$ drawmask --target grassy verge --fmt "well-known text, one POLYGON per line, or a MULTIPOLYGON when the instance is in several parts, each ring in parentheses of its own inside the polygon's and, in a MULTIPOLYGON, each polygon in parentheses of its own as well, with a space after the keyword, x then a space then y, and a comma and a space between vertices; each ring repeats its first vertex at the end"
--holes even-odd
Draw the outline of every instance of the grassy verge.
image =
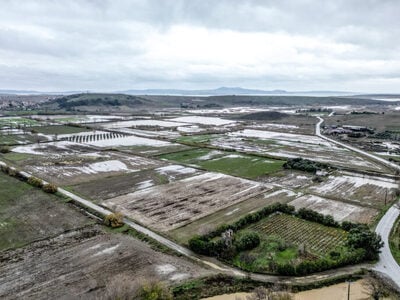
POLYGON ((166 254, 178 256, 181 256, 181 254, 169 248, 155 240, 144 234, 140 232, 139 232, 125 224, 121 227, 117 228, 113 228, 107 227, 107 231, 114 233, 121 233, 126 234, 144 242, 148 244, 152 249, 166 254))
POLYGON ((395 224, 392 229, 389 239, 390 248, 393 256, 399 265, 400 265, 400 217, 396 220, 395 224))

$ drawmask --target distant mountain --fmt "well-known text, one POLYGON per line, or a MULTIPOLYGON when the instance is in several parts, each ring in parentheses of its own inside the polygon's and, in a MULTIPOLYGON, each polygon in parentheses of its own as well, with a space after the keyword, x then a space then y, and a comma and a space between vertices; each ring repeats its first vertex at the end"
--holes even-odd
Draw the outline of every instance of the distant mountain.
POLYGON ((333 91, 305 91, 289 92, 285 90, 269 90, 249 89, 238 87, 221 87, 216 89, 196 90, 165 89, 152 89, 134 90, 130 90, 120 91, 120 93, 135 95, 170 95, 193 96, 210 96, 233 95, 311 95, 317 96, 347 95, 351 95, 355 94, 351 92, 333 91))
POLYGON ((69 95, 73 94, 82 93, 82 91, 73 91, 53 92, 43 92, 31 90, 9 90, 3 89, 5 90, 0 89, 0 96, 1 94, 6 95, 69 95))
MULTIPOLYGON (((352 96, 356 93, 339 91, 295 91, 291 92, 284 90, 270 90, 248 89, 240 87, 222 87, 215 89, 190 90, 174 89, 148 89, 134 90, 134 89, 122 91, 110 92, 111 93, 118 93, 132 95, 163 95, 186 96, 209 96, 242 95, 278 95, 283 96, 288 95, 311 96, 352 96)), ((67 95, 84 93, 88 91, 74 91, 52 92, 42 92, 30 90, 0 90, 0 94, 32 95, 44 94, 51 95, 67 95)), ((94 91, 89 92, 94 94, 94 91)))

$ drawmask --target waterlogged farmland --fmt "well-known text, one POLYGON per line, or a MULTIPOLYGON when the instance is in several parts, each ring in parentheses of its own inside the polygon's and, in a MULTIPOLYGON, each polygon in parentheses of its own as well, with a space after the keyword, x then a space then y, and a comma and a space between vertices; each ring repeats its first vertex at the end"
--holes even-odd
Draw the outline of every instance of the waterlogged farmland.
POLYGON ((285 161, 269 159, 251 155, 239 154, 215 150, 201 149, 196 149, 185 151, 162 155, 159 157, 162 159, 173 161, 180 163, 205 169, 209 171, 219 172, 227 174, 251 179, 281 170, 285 161))
MULTIPOLYGON (((347 263, 349 253, 347 248, 348 231, 342 230, 338 225, 328 226, 298 217, 295 212, 305 208, 328 216, 330 222, 350 221, 355 223, 374 224, 386 204, 393 202, 398 192, 398 180, 392 171, 381 165, 313 135, 314 117, 296 115, 294 110, 280 120, 252 120, 240 117, 250 111, 241 109, 227 113, 213 112, 170 111, 164 114, 122 115, 42 115, 8 120, 0 135, 1 146, 8 145, 0 155, 1 161, 54 184, 157 232, 187 248, 195 235, 203 236, 272 205, 291 205, 295 211, 287 213, 277 212, 233 231, 233 244, 243 246, 239 242, 256 233, 261 241, 253 248, 232 252, 230 256, 217 258, 238 268, 249 271, 284 274, 280 268, 295 266, 326 260, 332 266, 347 263), (313 162, 325 163, 318 172, 284 167, 287 162, 296 157, 306 158, 313 162)), ((89 277, 91 266, 85 260, 94 264, 93 270, 108 268, 114 264, 138 268, 140 274, 147 274, 174 283, 206 272, 184 260, 159 254, 160 262, 153 251, 149 257, 148 245, 138 243, 134 237, 116 235, 114 231, 109 232, 73 207, 57 195, 51 195, 3 174, 0 200, 2 200, 0 228, 3 249, 17 248, 0 254, 0 258, 8 259, 16 254, 27 262, 27 256, 19 252, 19 246, 40 258, 44 271, 60 265, 51 256, 65 260, 72 266, 79 265, 82 270, 81 284, 102 292, 107 275, 94 277, 94 281, 82 279, 89 277), (66 258, 61 249, 76 254, 76 258, 66 258), (12 215, 17 211, 23 211, 24 221, 12 215), (44 208, 47 218, 38 217, 44 208), (140 253, 139 257, 132 256, 132 249, 140 253), (102 263, 93 263, 97 257, 102 257, 102 263), (43 221, 51 225, 51 229, 42 225, 43 221), (18 201, 12 200, 14 191, 18 201), (37 239, 46 239, 39 245, 37 239)), ((14 261, 6 271, 8 291, 12 291, 13 270, 21 270, 22 264, 14 261)), ((23 296, 29 294, 22 285, 13 290, 23 296)), ((74 282, 72 267, 67 270, 68 282, 74 282)), ((221 240, 222 230, 212 241, 221 240)), ((128 278, 135 274, 127 270, 128 278)), ((230 255, 222 248, 221 254, 230 255)), ((120 230, 126 233, 126 226, 120 230)))

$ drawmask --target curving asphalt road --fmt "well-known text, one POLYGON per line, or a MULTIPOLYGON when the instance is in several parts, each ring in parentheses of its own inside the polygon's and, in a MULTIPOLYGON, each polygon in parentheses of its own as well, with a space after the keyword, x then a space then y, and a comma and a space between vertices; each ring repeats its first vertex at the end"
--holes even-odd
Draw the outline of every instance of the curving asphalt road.
MULTIPOLYGON (((400 267, 393 257, 389 245, 389 236, 392 228, 396 220, 400 215, 400 211, 397 202, 386 212, 379 222, 375 230, 376 233, 381 235, 384 244, 379 257, 379 261, 373 268, 374 270, 383 274, 390 278, 397 286, 400 290, 400 267)), ((318 116, 319 121, 316 125, 316 135, 326 140, 358 153, 379 162, 396 170, 400 170, 400 166, 375 155, 329 138, 321 134, 320 126, 324 121, 324 119, 318 116)))

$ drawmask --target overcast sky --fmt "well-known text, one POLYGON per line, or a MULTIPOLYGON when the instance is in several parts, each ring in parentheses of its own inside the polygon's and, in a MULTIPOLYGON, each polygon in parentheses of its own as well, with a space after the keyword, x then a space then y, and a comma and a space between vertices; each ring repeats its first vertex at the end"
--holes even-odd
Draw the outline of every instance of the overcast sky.
POLYGON ((0 0, 0 89, 31 89, 45 91, 87 90, 110 91, 132 89, 159 88, 200 89, 224 86, 235 86, 264 89, 309 90, 336 90, 366 92, 400 92, 400 0, 334 0, 330 1, 310 0, 249 1, 239 0, 161 0, 123 1, 69 0, 65 1, 27 0, 14 1, 0 0))

